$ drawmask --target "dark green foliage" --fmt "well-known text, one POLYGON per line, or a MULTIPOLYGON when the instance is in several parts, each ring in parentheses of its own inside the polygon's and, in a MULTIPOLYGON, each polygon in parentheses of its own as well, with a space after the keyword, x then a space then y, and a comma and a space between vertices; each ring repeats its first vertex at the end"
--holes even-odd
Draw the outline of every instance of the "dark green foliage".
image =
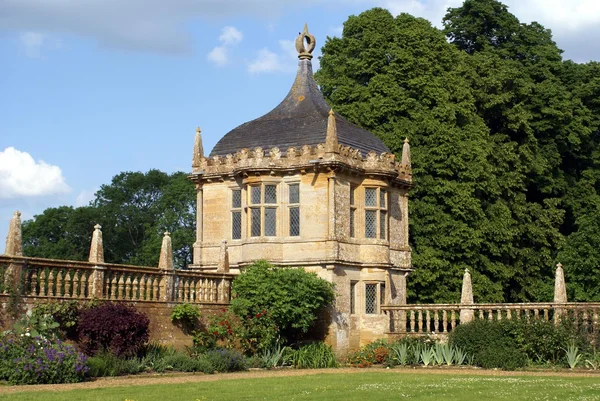
POLYGON ((527 362, 539 364, 560 364, 564 356, 563 348, 573 342, 579 345, 582 349, 589 350, 590 340, 580 334, 568 319, 564 318, 558 326, 552 321, 518 319, 496 321, 482 320, 476 320, 468 324, 460 325, 449 335, 449 343, 459 347, 474 355, 474 362, 478 367, 512 369, 524 366, 527 362))
POLYGON ((449 343, 454 346, 464 349, 469 354, 474 356, 473 364, 487 368, 500 368, 508 370, 513 370, 525 366, 527 360, 526 355, 521 349, 516 339, 511 333, 512 323, 508 321, 498 321, 476 320, 473 322, 456 327, 451 333, 449 337, 449 343))
POLYGON ((596 299, 600 282, 594 271, 598 238, 594 217, 597 213, 599 182, 596 178, 599 169, 600 79, 598 63, 579 65, 563 61, 549 31, 537 23, 523 24, 497 0, 467 0, 461 7, 448 9, 442 32, 423 19, 404 14, 394 17, 384 9, 373 9, 347 19, 341 38, 328 38, 322 50, 321 67, 316 77, 328 102, 342 115, 379 136, 399 158, 404 137, 408 136, 411 142, 414 189, 411 193, 410 228, 415 272, 409 281, 409 297, 419 302, 456 302, 459 298, 462 273, 467 266, 473 273, 474 292, 478 301, 543 301, 552 299, 553 266, 559 249, 561 258, 569 261, 565 269, 579 300, 596 299))
POLYGON ((118 357, 135 355, 149 339, 149 319, 144 313, 136 311, 135 307, 119 303, 106 302, 99 305, 85 309, 80 314, 78 326, 79 345, 84 352, 89 355, 94 355, 100 352, 110 352, 118 357))
POLYGON ((194 186, 185 173, 179 172, 170 175, 156 170, 151 170, 146 173, 136 172, 123 172, 114 177, 110 185, 102 185, 90 206, 74 208, 66 206, 46 209, 43 213, 23 223, 23 240, 24 254, 28 256, 58 259, 87 260, 89 253, 89 246, 94 225, 99 223, 103 228, 104 251, 106 262, 151 266, 155 266, 158 261, 163 233, 167 230, 171 232, 175 265, 182 268, 191 263, 191 246, 195 239, 195 195, 194 186))
POLYGON ((77 336, 77 324, 79 317, 79 301, 60 301, 56 302, 44 303, 36 304, 32 310, 32 316, 39 318, 46 316, 51 316, 58 325, 58 333, 60 338, 65 339, 76 340, 77 336))
POLYGON ((289 350, 286 359, 290 364, 292 366, 299 369, 309 369, 332 368, 337 367, 338 365, 335 354, 330 346, 321 342, 305 345, 296 350, 289 350))
POLYGON ((128 359, 120 358, 110 353, 103 352, 91 357, 87 361, 87 365, 89 369, 88 374, 91 377, 106 377, 113 376, 130 375, 139 373, 142 371, 142 367, 137 359, 128 359))
POLYGON ((200 324, 201 313, 199 308, 200 307, 185 303, 183 304, 179 304, 174 307, 170 317, 172 322, 180 325, 185 333, 192 334, 194 330, 197 329, 200 324))
POLYGON ((267 330, 268 338, 257 339, 262 345, 256 349, 266 349, 271 347, 277 338, 273 336, 271 328, 273 323, 283 338, 292 341, 298 340, 306 333, 316 320, 318 313, 334 301, 334 293, 332 284, 321 279, 313 273, 309 273, 301 269, 294 269, 274 267, 261 260, 248 268, 233 281, 231 309, 241 319, 244 326, 252 325, 252 331, 259 338, 263 326, 267 330))

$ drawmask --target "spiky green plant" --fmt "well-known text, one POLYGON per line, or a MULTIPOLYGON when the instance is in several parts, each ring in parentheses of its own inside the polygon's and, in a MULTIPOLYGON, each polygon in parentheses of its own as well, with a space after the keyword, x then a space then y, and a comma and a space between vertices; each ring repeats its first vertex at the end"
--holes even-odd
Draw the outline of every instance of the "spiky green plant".
POLYGON ((454 363, 455 359, 455 348, 446 343, 447 344, 443 344, 442 350, 443 358, 446 364, 446 365, 450 366, 454 363))
POLYGON ((462 365, 465 361, 467 357, 467 354, 462 348, 456 347, 454 349, 454 360, 456 365, 462 365))
POLYGON ((433 360, 434 362, 435 356, 435 349, 431 348, 424 347, 421 352, 420 358, 422 363, 426 367, 430 365, 433 360))
POLYGON ((582 356, 583 355, 579 353, 579 350, 577 346, 573 343, 571 343, 568 347, 568 348, 564 350, 566 354, 566 359, 570 369, 574 369, 577 365, 582 356))
POLYGON ((405 365, 408 363, 409 349, 407 343, 394 343, 390 348, 391 357, 397 364, 401 365, 405 365))

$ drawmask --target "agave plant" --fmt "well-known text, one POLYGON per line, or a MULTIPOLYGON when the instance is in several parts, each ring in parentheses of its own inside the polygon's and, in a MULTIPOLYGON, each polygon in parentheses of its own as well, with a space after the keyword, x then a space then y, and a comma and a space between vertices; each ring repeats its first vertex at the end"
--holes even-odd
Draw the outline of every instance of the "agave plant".
POLYGON ((442 352, 444 360, 447 366, 451 366, 454 362, 455 354, 455 348, 450 346, 449 344, 444 344, 444 347, 442 348, 442 352))
POLYGON ((431 348, 424 347, 421 351, 420 359, 425 367, 429 366, 431 363, 435 358, 435 349, 431 348))
POLYGON ((418 343, 417 344, 411 347, 412 353, 412 359, 411 363, 415 365, 419 364, 421 360, 421 352, 423 348, 422 344, 418 343))
POLYGON ((433 348, 432 346, 432 349, 434 357, 434 363, 437 365, 442 365, 444 362, 444 354, 443 352, 445 344, 438 343, 437 342, 433 348))
POLYGON ((574 369, 577 365, 582 356, 583 355, 579 353, 578 347, 573 343, 571 343, 568 347, 568 348, 564 350, 566 354, 566 359, 570 369, 574 369))
POLYGON ((462 348, 456 347, 454 349, 454 360, 456 365, 462 365, 465 361, 467 357, 467 354, 462 348))
POLYGON ((405 343, 401 344, 397 343, 391 346, 390 351, 392 355, 393 360, 397 362, 400 365, 406 365, 408 361, 408 350, 409 352, 408 345, 405 343))

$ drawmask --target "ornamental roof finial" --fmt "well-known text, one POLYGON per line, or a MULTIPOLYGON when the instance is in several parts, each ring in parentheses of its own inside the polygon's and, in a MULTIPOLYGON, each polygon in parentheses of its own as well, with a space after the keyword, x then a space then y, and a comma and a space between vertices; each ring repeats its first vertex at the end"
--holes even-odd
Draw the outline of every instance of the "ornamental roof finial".
POLYGON ((310 60, 313 58, 312 53, 316 45, 316 41, 314 36, 308 32, 308 27, 305 22, 303 33, 299 33, 299 35, 295 42, 297 50, 299 54, 298 57, 301 61, 305 59, 310 60), (306 41, 306 48, 305 45, 305 39, 306 41))

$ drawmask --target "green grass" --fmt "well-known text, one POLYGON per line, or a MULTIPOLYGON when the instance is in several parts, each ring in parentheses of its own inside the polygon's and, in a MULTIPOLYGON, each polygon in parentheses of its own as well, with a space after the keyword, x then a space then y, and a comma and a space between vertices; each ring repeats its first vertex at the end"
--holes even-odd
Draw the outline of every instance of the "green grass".
POLYGON ((468 400, 507 400, 514 401, 561 400, 600 401, 600 377, 547 377, 525 376, 484 376, 437 374, 417 374, 388 370, 376 371, 370 370, 347 374, 340 373, 285 377, 267 377, 252 379, 225 380, 184 384, 165 384, 51 392, 26 392, 11 394, 0 394, 0 399, 7 401, 25 400, 30 401, 76 401, 80 400, 117 401, 131 400, 140 401, 157 401, 180 400, 184 401, 239 400, 324 400, 332 401, 373 400, 468 400))

